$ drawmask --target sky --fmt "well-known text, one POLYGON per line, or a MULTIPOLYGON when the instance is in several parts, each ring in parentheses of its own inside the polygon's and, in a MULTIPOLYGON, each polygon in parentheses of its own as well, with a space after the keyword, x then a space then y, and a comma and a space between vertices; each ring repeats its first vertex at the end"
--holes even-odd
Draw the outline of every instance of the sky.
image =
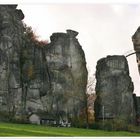
MULTIPOLYGON (((48 4, 40 3, 36 4, 32 3, 33 4, 19 4, 17 8, 22 9, 25 16, 24 21, 27 25, 31 26, 37 35, 39 35, 39 39, 48 40, 53 32, 66 32, 67 29, 71 29, 79 32, 79 35, 77 37, 85 53, 87 65, 91 77, 95 73, 97 61, 102 58, 108 55, 125 55, 128 51, 133 50, 133 46, 131 38, 132 36, 140 25, 140 4, 101 4, 95 4, 97 3, 91 4, 86 3, 72 4, 48 4)), ((135 89, 134 92, 140 97, 140 78, 136 61, 136 57, 137 56, 133 55, 127 58, 129 65, 130 75, 134 84, 135 89)))

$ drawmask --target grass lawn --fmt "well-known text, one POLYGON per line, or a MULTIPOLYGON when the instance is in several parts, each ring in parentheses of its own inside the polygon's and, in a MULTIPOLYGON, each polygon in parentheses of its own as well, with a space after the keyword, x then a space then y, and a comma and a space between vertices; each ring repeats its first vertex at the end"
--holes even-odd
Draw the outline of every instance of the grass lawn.
POLYGON ((54 127, 42 126, 27 124, 22 124, 4 123, 0 123, 0 136, 41 136, 39 137, 44 136, 88 136, 86 137, 91 136, 140 136, 140 133, 133 133, 122 131, 108 131, 98 130, 88 129, 74 128, 54 127))

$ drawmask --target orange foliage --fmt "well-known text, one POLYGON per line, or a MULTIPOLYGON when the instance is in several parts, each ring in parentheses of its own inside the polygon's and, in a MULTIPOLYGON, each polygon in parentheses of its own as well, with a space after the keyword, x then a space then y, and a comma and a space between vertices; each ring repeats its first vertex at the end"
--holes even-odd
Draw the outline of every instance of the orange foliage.
POLYGON ((93 124, 95 119, 94 116, 94 112, 92 108, 90 107, 88 107, 88 111, 85 110, 87 109, 85 108, 83 109, 80 114, 80 118, 83 119, 85 118, 86 114, 86 112, 89 112, 88 113, 88 122, 89 124, 93 124))
POLYGON ((39 36, 37 36, 35 32, 33 30, 31 26, 26 26, 28 25, 24 24, 25 32, 25 37, 29 40, 27 41, 31 42, 40 47, 43 47, 47 45, 48 43, 48 41, 46 40, 41 40, 40 42, 39 38, 38 40, 39 36))
POLYGON ((38 41, 37 43, 39 47, 43 47, 47 45, 48 43, 48 41, 46 40, 40 40, 42 41, 38 41))

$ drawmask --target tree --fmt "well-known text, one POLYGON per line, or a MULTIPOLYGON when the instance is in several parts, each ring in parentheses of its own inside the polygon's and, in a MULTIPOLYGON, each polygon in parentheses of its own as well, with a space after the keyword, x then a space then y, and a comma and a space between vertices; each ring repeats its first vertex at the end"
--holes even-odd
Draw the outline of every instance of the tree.
POLYGON ((92 77, 90 76, 89 76, 87 85, 86 92, 88 94, 95 94, 95 88, 96 80, 95 75, 94 73, 92 77))
POLYGON ((93 112, 94 108, 93 109, 94 103, 94 101, 96 97, 95 94, 95 82, 96 84, 95 74, 93 74, 93 77, 90 77, 89 75, 88 80, 86 91, 87 98, 86 99, 86 112, 85 110, 86 114, 87 128, 89 128, 89 124, 94 121, 91 121, 93 117, 94 120, 94 116, 93 113, 90 112, 93 112))

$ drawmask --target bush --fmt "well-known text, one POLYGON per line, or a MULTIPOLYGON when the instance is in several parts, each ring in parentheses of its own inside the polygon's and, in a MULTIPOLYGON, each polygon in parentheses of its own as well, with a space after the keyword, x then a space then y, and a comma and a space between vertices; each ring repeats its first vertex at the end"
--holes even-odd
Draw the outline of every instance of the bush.
POLYGON ((78 118, 74 117, 76 118, 72 118, 71 121, 71 123, 73 127, 82 128, 86 128, 87 127, 86 122, 85 120, 78 118))
POLYGON ((95 129, 99 129, 111 131, 116 130, 114 131, 125 130, 125 131, 128 130, 128 123, 126 121, 118 119, 113 119, 115 120, 104 120, 104 122, 100 120, 100 122, 97 122, 93 124, 92 128, 95 129))
POLYGON ((89 125, 89 128, 94 129, 100 129, 99 123, 98 122, 94 122, 94 123, 89 125))
POLYGON ((105 120, 104 122, 102 121, 98 122, 94 122, 92 126, 91 124, 89 128, 96 129, 106 130, 110 131, 113 130, 113 126, 112 121, 105 120))
POLYGON ((9 113, 5 111, 0 111, 0 120, 6 122, 7 122, 11 119, 9 113))
POLYGON ((27 115, 17 115, 15 116, 9 120, 9 122, 23 124, 28 124, 29 122, 28 117, 27 119, 27 115))
POLYGON ((108 130, 109 131, 113 130, 113 125, 112 120, 105 120, 103 124, 102 125, 104 130, 108 130))
POLYGON ((113 130, 118 130, 116 131, 123 130, 125 131, 128 130, 128 122, 124 121, 126 120, 120 119, 114 119, 113 122, 113 130))
POLYGON ((132 124, 128 125, 128 131, 133 132, 135 132, 140 133, 140 126, 130 125, 132 124))

